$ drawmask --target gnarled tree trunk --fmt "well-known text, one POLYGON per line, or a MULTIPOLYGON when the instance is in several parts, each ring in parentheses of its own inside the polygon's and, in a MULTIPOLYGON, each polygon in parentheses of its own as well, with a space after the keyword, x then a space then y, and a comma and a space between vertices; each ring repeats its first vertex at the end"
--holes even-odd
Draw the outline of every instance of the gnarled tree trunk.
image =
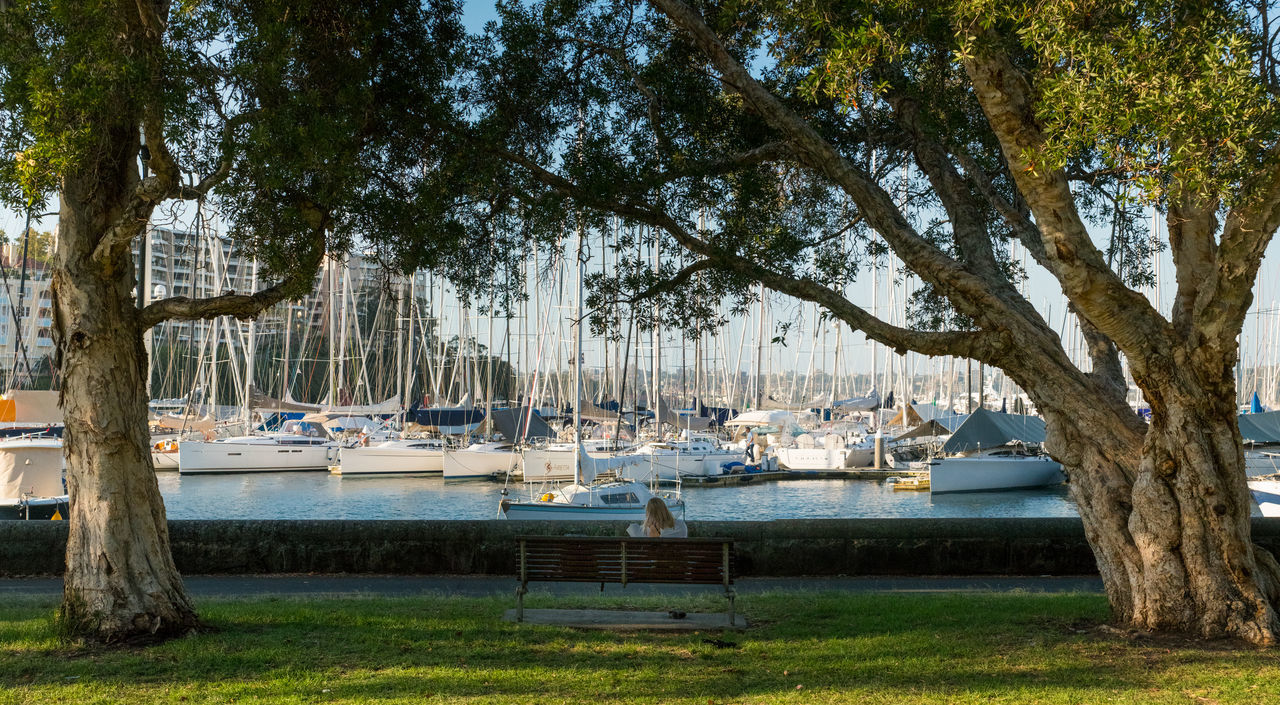
MULTIPOLYGON (((66 422, 64 441, 70 502, 70 531, 61 618, 71 634, 108 641, 163 638, 189 632, 198 622, 170 553, 165 511, 152 465, 147 427, 146 362, 139 314, 134 301, 135 273, 126 240, 113 257, 94 256, 113 224, 118 223, 138 181, 136 157, 139 143, 137 128, 126 124, 101 137, 104 149, 98 162, 64 179, 53 290, 62 382, 62 404, 66 422)), ((145 218, 137 223, 138 232, 147 224, 145 218)))
MULTIPOLYGON (((1275 608, 1280 567, 1269 553, 1252 545, 1250 538, 1250 506, 1233 406, 1234 386, 1229 370, 1213 390, 1194 383, 1194 375, 1170 371, 1139 380, 1153 409, 1150 427, 1143 429, 1123 406, 1096 404, 1103 391, 1088 404, 1064 404, 1060 399, 1043 406, 1049 435, 1047 445, 1068 471, 1071 495, 1077 504, 1117 621, 1138 629, 1180 632, 1211 638, 1238 637, 1260 645, 1275 644, 1280 625, 1275 608)), ((1035 400, 1053 381, 1042 378, 1022 384, 1035 400)))

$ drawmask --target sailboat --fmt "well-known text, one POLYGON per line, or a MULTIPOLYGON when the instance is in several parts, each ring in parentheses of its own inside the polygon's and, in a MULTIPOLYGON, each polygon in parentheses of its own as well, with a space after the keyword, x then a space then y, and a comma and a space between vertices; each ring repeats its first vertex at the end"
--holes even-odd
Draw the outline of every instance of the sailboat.
POLYGON ((522 520, 578 520, 643 521, 645 517, 645 506, 652 497, 660 497, 678 520, 683 518, 685 506, 678 489, 652 490, 642 482, 619 478, 615 473, 623 463, 617 459, 598 459, 590 457, 583 446, 579 443, 578 460, 578 477, 573 483, 544 493, 535 499, 523 502, 515 502, 504 498, 500 504, 500 516, 505 519, 522 520))
POLYGON ((928 462, 931 493, 990 491, 1042 487, 1059 484, 1066 480, 1061 465, 1048 456, 1028 450, 1026 444, 1042 444, 1045 438, 1045 423, 1037 417, 1000 413, 978 408, 960 425, 943 446, 944 457, 928 462))
POLYGON ((581 442, 582 414, 585 401, 582 376, 583 236, 579 229, 577 247, 577 315, 574 322, 575 332, 574 360, 576 403, 574 407, 574 428, 576 451, 574 455, 574 483, 544 493, 525 502, 514 502, 504 497, 500 502, 499 516, 506 519, 644 521, 646 503, 653 497, 661 498, 677 519, 683 519, 684 505, 678 486, 670 490, 651 489, 640 481, 621 479, 619 471, 631 461, 624 458, 599 459, 590 457, 581 442))

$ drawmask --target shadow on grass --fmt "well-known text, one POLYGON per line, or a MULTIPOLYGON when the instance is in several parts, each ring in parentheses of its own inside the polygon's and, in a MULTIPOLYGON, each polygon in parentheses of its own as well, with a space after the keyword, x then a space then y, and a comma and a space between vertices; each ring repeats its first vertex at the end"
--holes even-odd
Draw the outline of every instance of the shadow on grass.
MULTIPOLYGON (((184 701, 291 698, 305 693, 330 702, 414 702, 428 696, 519 702, 542 700, 649 701, 768 700, 799 694, 847 697, 874 694, 890 701, 986 701, 989 697, 1038 702, 1091 702, 1125 692, 1169 695, 1201 686, 1249 692, 1250 680, 1264 674, 1274 683, 1280 671, 1274 655, 1250 650, 1148 648, 1105 636, 1089 626, 1107 619, 1106 600, 1094 595, 857 595, 778 593, 740 599, 741 609, 757 626, 744 632, 612 633, 500 622, 501 614, 513 601, 493 598, 445 598, 213 601, 200 605, 204 618, 218 630, 144 650, 112 652, 71 650, 45 634, 52 626, 51 614, 37 607, 0 609, 0 687, 25 689, 27 697, 75 700, 82 689, 93 688, 143 700, 181 692, 184 701), (709 638, 734 645, 719 649, 709 638)), ((706 595, 622 598, 553 597, 534 592, 527 607, 723 610, 724 600, 706 595)))

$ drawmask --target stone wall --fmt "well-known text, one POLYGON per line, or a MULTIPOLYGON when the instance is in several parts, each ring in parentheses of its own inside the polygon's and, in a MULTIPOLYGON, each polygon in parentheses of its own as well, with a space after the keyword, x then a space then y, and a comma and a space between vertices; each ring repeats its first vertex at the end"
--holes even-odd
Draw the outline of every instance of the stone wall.
MULTIPOLYGON (((1079 519, 1048 519, 888 519, 796 520, 761 522, 690 522, 690 535, 734 538, 739 574, 746 576, 924 575, 1086 575, 1097 571, 1079 519)), ((623 535, 625 524, 482 521, 217 521, 170 521, 171 545, 179 570, 189 574, 348 573, 407 574, 514 574, 514 537, 525 534, 558 535, 623 535)), ((66 522, 0 521, 0 576, 55 575, 62 573, 67 531, 66 522)), ((1256 542, 1280 556, 1280 519, 1254 519, 1253 530, 1256 542)))

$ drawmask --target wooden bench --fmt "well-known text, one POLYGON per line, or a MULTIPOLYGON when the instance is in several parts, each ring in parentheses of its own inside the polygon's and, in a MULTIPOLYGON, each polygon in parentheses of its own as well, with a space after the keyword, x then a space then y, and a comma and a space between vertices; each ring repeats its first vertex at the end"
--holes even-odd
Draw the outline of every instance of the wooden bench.
POLYGON ((665 538, 521 536, 518 540, 518 577, 516 622, 523 622, 523 598, 530 582, 600 582, 602 591, 605 583, 618 583, 625 586, 631 583, 704 584, 722 584, 728 601, 729 624, 734 625, 736 595, 733 588, 733 540, 723 538, 665 538))

